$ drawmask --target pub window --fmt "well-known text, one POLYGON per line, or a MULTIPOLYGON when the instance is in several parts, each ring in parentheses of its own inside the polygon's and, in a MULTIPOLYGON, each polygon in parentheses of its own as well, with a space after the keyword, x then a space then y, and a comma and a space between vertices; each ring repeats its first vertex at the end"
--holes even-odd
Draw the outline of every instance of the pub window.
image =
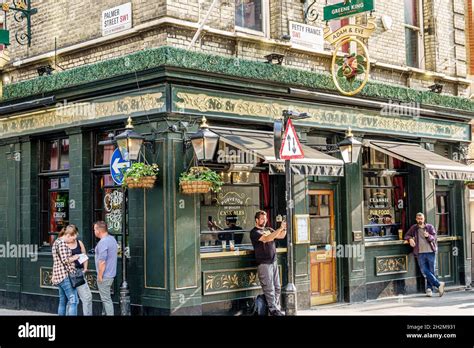
POLYGON ((205 252, 214 251, 221 251, 225 244, 226 250, 229 250, 229 242, 233 241, 235 247, 242 249, 248 249, 252 250, 249 232, 255 225, 254 214, 261 208, 261 195, 259 173, 249 172, 220 172, 225 182, 220 193, 208 193, 201 196, 201 214, 200 219, 201 241, 201 251, 205 252))
POLYGON ((420 3, 420 0, 405 0, 405 19, 404 23, 405 31, 406 60, 407 66, 418 68, 422 68, 420 65, 420 52, 422 52, 422 15, 420 3))
POLYGON ((399 239, 398 230, 405 232, 407 228, 407 181, 406 164, 399 160, 370 148, 364 148, 363 157, 363 188, 364 210, 364 232, 366 238, 387 239, 399 239))
POLYGON ((450 210, 451 212, 450 206, 449 191, 440 191, 436 190, 436 198, 435 227, 438 235, 449 235, 451 230, 450 225, 451 220, 450 215, 450 210))
POLYGON ((62 138, 43 142, 42 145, 41 168, 43 172, 51 171, 68 170, 69 168, 69 138, 62 138))
MULTIPOLYGON (((121 130, 110 130, 112 131, 97 132, 93 135, 94 147, 92 177, 92 184, 93 221, 97 221, 101 220, 106 222, 109 233, 115 237, 119 243, 121 243, 122 225, 122 214, 123 194, 120 186, 114 182, 110 173, 110 163, 112 155, 116 148, 113 144, 107 145, 99 145, 99 141, 110 140, 110 136, 118 134, 121 130)), ((92 241, 96 240, 92 230, 92 241)))
POLYGON ((41 171, 39 175, 40 179, 40 232, 41 236, 40 241, 41 245, 46 246, 52 245, 57 237, 62 228, 69 224, 69 138, 59 138, 51 140, 43 141, 40 144, 41 153, 40 156, 40 165, 41 171))
POLYGON ((236 0, 235 5, 235 24, 239 29, 253 33, 261 34, 266 32, 268 7, 268 0, 236 0))

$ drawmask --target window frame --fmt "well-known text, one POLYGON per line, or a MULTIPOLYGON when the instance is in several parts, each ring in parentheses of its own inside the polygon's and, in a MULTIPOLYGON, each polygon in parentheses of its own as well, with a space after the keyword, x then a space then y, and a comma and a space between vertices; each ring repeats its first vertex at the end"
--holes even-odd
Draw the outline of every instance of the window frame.
MULTIPOLYGON (((96 212, 99 210, 96 204, 97 202, 96 195, 98 191, 96 185, 96 179, 101 176, 109 174, 110 163, 100 165, 96 164, 97 157, 98 143, 100 140, 98 135, 104 133, 117 135, 124 130, 123 126, 112 127, 94 129, 90 134, 92 146, 90 150, 91 152, 91 165, 89 170, 91 183, 90 187, 91 189, 90 216, 93 223, 96 221, 96 212)), ((91 247, 94 249, 97 243, 93 228, 91 234, 91 247)), ((113 187, 108 186, 103 188, 115 188, 121 190, 120 186, 115 184, 113 187)), ((119 241, 122 238, 120 233, 120 238, 116 238, 119 234, 109 233, 119 241)), ((118 147, 114 146, 115 147, 114 151, 118 147)))
MULTIPOLYGON (((69 136, 61 136, 48 138, 40 140, 40 150, 39 173, 44 175, 51 172, 53 176, 55 174, 53 173, 69 172, 70 164, 70 160, 69 163, 69 167, 66 169, 61 169, 61 158, 62 152, 61 148, 62 148, 61 144, 63 140, 68 139, 68 147, 70 148, 69 136), (53 141, 58 141, 58 170, 51 169, 47 170, 43 169, 44 161, 43 154, 45 153, 45 149, 46 143, 55 142, 53 141)), ((69 148, 68 156, 69 161, 69 155, 70 150, 69 148)))
POLYGON ((434 224, 438 238, 440 236, 447 237, 450 236, 454 236, 454 224, 453 213, 454 211, 453 206, 452 191, 447 187, 440 186, 436 185, 435 188, 435 219, 434 224), (446 234, 442 234, 440 235, 437 226, 437 216, 446 214, 448 218, 447 225, 448 230, 446 234), (447 213, 438 213, 438 207, 437 202, 438 194, 440 194, 447 197, 447 203, 446 207, 447 209, 447 213))
MULTIPOLYGON (((38 232, 39 237, 38 244, 40 248, 51 248, 51 245, 49 241, 50 232, 48 227, 46 232, 43 225, 43 216, 46 212, 49 222, 51 213, 50 194, 51 190, 49 187, 45 189, 45 182, 50 179, 65 177, 69 179, 70 164, 68 169, 48 170, 43 169, 45 149, 45 144, 54 141, 58 141, 59 146, 58 153, 59 162, 58 163, 59 167, 61 167, 61 147, 60 145, 62 140, 67 139, 70 141, 70 137, 66 135, 57 135, 49 137, 38 139, 39 150, 37 154, 38 172, 37 176, 38 194, 38 198, 37 215, 39 227, 38 232), (43 194, 47 193, 47 208, 43 207, 43 194), (43 239, 45 233, 48 233, 48 240, 43 239), (45 241, 49 244, 44 244, 45 241)), ((70 180, 68 189, 62 189, 60 188, 53 190, 53 192, 67 192, 69 195, 70 189, 70 180)), ((68 195, 68 200, 67 204, 69 204, 69 197, 68 195)))
POLYGON ((234 24, 235 32, 238 32, 258 36, 265 38, 269 38, 270 36, 269 27, 270 29, 270 18, 269 14, 270 14, 269 0, 262 0, 262 31, 255 30, 240 26, 236 25, 235 6, 234 2, 234 24))
MULTIPOLYGON (((419 66, 412 66, 408 65, 407 54, 407 47, 406 34, 405 37, 405 49, 406 53, 405 58, 405 62, 406 66, 410 67, 424 70, 425 68, 424 43, 424 23, 423 8, 423 4, 422 0, 413 0, 417 3, 419 27, 414 26, 405 22, 405 18, 402 25, 405 29, 414 30, 417 34, 417 54, 418 58, 417 65, 419 66)), ((404 12, 406 10, 404 4, 404 12)))

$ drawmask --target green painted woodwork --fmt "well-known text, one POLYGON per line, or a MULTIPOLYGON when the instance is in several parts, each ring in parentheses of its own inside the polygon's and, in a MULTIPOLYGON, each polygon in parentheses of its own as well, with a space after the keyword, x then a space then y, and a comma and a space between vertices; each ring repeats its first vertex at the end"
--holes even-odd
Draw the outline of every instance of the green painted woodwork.
POLYGON ((80 237, 89 251, 92 246, 92 231, 91 227, 93 222, 91 221, 92 201, 89 199, 92 185, 90 172, 91 166, 91 137, 88 131, 84 133, 80 128, 75 128, 67 131, 69 138, 69 180, 70 184, 69 193, 69 216, 70 222, 76 225, 80 232, 80 237))
MULTIPOLYGON (((44 76, 33 79, 4 86, 3 97, 4 101, 50 93, 69 88, 77 88, 97 81, 121 77, 139 72, 156 69, 163 66, 182 68, 210 73, 227 75, 231 77, 251 79, 307 88, 325 90, 333 92, 336 90, 330 74, 318 73, 231 57, 227 57, 189 51, 165 46, 159 48, 143 50, 132 54, 94 64, 82 66, 48 76, 44 76)), ((435 107, 443 107, 474 112, 474 103, 468 99, 429 92, 375 82, 369 82, 362 91, 361 95, 366 97, 396 100, 404 102, 417 102, 435 107)))
POLYGON ((144 218, 145 231, 144 229, 144 260, 145 258, 144 280, 145 292, 147 289, 164 290, 168 288, 167 280, 168 266, 167 258, 169 245, 167 237, 166 225, 165 221, 168 213, 168 206, 165 204, 168 190, 167 182, 169 174, 166 168, 167 150, 164 138, 156 140, 156 162, 159 166, 160 170, 158 177, 158 183, 153 190, 144 190, 145 213, 144 218))
POLYGON ((411 253, 411 247, 404 245, 391 245, 389 246, 365 247, 365 255, 366 277, 367 284, 368 283, 386 281, 390 280, 411 278, 417 276, 416 260, 411 253), (377 275, 376 260, 377 257, 382 257, 395 256, 397 255, 408 255, 407 272, 395 274, 381 274, 377 275))
MULTIPOLYGON (((233 275, 244 270, 251 271, 256 268, 255 260, 253 255, 247 255, 243 256, 210 258, 201 260, 201 266, 204 280, 206 274, 228 274, 233 275)), ((202 304, 219 301, 223 301, 235 299, 251 298, 263 292, 259 286, 258 288, 245 290, 239 289, 225 289, 225 291, 214 293, 208 291, 202 298, 202 304)), ((286 284, 287 266, 286 253, 277 253, 277 260, 282 278, 281 280, 281 284, 286 284)))
POLYGON ((457 279, 456 275, 457 269, 454 263, 456 258, 453 256, 452 247, 452 243, 449 242, 445 243, 438 243, 437 263, 436 267, 438 271, 438 279, 447 283, 454 283, 457 279))
POLYGON ((187 288, 200 288, 200 283, 199 267, 200 257, 199 247, 200 243, 200 222, 199 195, 185 195, 180 193, 177 185, 179 177, 184 170, 182 165, 183 161, 183 144, 181 139, 173 139, 171 142, 172 170, 171 180, 169 188, 171 196, 173 220, 172 224, 174 241, 174 256, 175 283, 173 287, 175 290, 187 288))
MULTIPOLYGON (((0 180, 0 243, 5 244, 7 240, 7 215, 8 197, 7 193, 8 181, 5 177, 3 180, 0 180)), ((0 260, 0 289, 5 291, 6 287, 7 276, 5 260, 4 258, 0 260)), ((8 146, 0 146, 0 163, 7 163, 6 157, 7 157, 6 153, 8 152, 8 146)))
MULTIPOLYGON (((16 142, 7 147, 7 156, 5 164, 7 186, 6 189, 7 195, 6 197, 7 201, 6 210, 7 214, 6 223, 6 241, 12 244, 21 244, 20 236, 17 231, 20 229, 20 216, 18 212, 20 211, 20 162, 13 159, 13 153, 19 151, 20 151, 20 144, 16 142)), ((10 292, 20 292, 21 284, 21 277, 20 258, 5 258, 7 279, 6 282, 6 290, 10 292)))

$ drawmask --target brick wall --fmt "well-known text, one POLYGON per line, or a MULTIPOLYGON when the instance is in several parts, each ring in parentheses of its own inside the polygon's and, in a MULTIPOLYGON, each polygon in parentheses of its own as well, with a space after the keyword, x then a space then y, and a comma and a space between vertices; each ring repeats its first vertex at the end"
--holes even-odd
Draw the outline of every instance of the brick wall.
POLYGON ((467 0, 467 19, 468 29, 467 42, 469 62, 469 73, 470 75, 474 75, 474 7, 473 0, 467 0))
MULTIPOLYGON (((269 0, 269 29, 266 38, 243 34, 235 27, 235 0, 220 0, 211 13, 207 25, 216 31, 204 30, 193 49, 215 54, 226 55, 253 60, 264 61, 264 55, 274 52, 285 54, 285 65, 306 70, 328 72, 330 62, 330 47, 326 44, 327 54, 292 49, 288 42, 281 39, 282 35, 288 34, 288 21, 304 22, 303 2, 294 0, 269 0)), ((197 25, 205 16, 213 0, 131 0, 133 12, 133 27, 142 26, 158 18, 179 21, 173 24, 164 23, 127 36, 58 55, 58 64, 65 69, 116 57, 148 48, 164 45, 187 48, 196 31, 197 25)), ((108 0, 100 1, 84 0, 73 2, 61 0, 55 2, 45 1, 33 1, 33 6, 38 8, 38 13, 33 16, 32 37, 32 48, 18 45, 13 38, 20 25, 9 18, 12 41, 10 48, 12 61, 28 59, 54 50, 54 38, 56 37, 59 49, 101 38, 101 14, 104 10, 124 3, 128 0, 108 0)), ((462 0, 424 0, 425 51, 422 58, 427 68, 453 76, 465 77, 467 68, 465 16, 461 6, 465 4, 462 0)), ((371 58, 379 63, 386 63, 401 67, 406 66, 404 15, 403 0, 377 0, 376 5, 377 29, 367 43, 371 58), (390 16, 393 21, 392 30, 383 30, 381 20, 382 15, 390 16)), ((410 75, 399 69, 379 66, 373 70, 372 79, 388 83, 424 89, 434 82, 434 78, 415 73, 410 75)), ((10 83, 37 77, 36 67, 54 62, 53 57, 16 66, 7 67, 10 83)), ((466 95, 467 86, 445 81, 444 92, 466 95)), ((320 17, 312 25, 324 28, 323 14, 324 0, 318 0, 315 7, 320 17)), ((365 23, 367 15, 363 14, 354 19, 354 23, 365 23)))

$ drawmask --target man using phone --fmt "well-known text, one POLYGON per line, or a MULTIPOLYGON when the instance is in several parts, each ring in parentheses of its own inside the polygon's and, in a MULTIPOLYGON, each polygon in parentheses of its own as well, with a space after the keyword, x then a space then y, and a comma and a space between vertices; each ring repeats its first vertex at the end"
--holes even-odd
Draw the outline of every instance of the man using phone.
POLYGON ((286 235, 286 221, 282 222, 280 227, 276 230, 266 227, 267 221, 267 215, 265 211, 258 211, 255 215, 255 226, 250 232, 250 238, 253 245, 257 267, 257 272, 267 303, 270 315, 275 316, 285 316, 279 307, 281 290, 280 280, 276 256, 276 252, 275 239, 284 239, 286 235))
POLYGON ((433 287, 437 287, 439 292, 439 296, 443 296, 444 292, 445 283, 440 281, 436 278, 434 269, 437 247, 437 238, 436 231, 433 225, 425 223, 425 217, 423 213, 417 213, 416 218, 417 224, 414 224, 406 233, 405 238, 413 249, 414 255, 417 259, 421 272, 427 281, 426 296, 432 297, 433 287))

